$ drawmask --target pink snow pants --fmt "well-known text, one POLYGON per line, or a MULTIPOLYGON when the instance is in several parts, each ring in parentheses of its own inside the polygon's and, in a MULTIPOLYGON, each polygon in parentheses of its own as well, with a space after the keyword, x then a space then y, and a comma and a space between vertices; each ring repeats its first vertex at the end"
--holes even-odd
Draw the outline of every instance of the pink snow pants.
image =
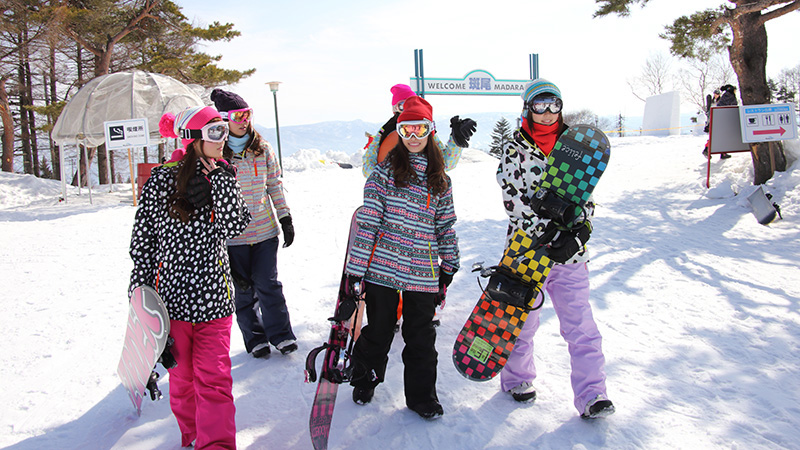
MULTIPOLYGON (((574 393, 574 404, 579 413, 583 413, 587 403, 600 394, 606 395, 605 376, 604 367, 605 361, 601 346, 602 338, 593 319, 591 307, 589 303, 589 278, 586 263, 578 264, 558 264, 554 266, 544 284, 543 288, 548 294, 560 323, 560 333, 567 343, 571 364, 571 382, 574 393)), ((501 387, 505 392, 524 382, 532 382, 536 376, 533 352, 534 348, 533 338, 540 324, 540 309, 530 313, 505 366, 501 373, 501 387)))
POLYGON ((229 356, 232 316, 206 322, 194 323, 170 320, 170 334, 174 339, 173 353, 178 365, 170 371, 169 388, 170 404, 182 434, 181 445, 185 447, 191 445, 195 441, 194 449, 236 449, 235 409, 232 391, 231 361, 229 356))

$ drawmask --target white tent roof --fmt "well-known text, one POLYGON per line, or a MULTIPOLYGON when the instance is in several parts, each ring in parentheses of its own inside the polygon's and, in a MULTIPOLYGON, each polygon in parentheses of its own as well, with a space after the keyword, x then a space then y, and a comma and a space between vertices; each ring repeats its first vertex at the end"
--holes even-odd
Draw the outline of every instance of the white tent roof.
POLYGON ((164 141, 159 133, 158 122, 163 114, 169 112, 175 114, 188 107, 205 105, 200 97, 188 86, 168 76, 140 71, 114 73, 95 78, 82 87, 68 102, 58 119, 51 133, 53 140, 60 145, 82 143, 90 147, 97 147, 105 142, 103 122, 108 121, 147 118, 151 143, 164 141))

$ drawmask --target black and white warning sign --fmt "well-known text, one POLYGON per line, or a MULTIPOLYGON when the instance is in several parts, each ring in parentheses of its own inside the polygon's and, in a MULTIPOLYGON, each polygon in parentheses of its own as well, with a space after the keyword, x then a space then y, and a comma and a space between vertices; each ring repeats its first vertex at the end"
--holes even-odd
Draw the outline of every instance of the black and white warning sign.
POLYGON ((104 121, 105 141, 106 145, 109 150, 149 146, 149 133, 147 119, 143 118, 139 119, 134 119, 115 121, 104 121))

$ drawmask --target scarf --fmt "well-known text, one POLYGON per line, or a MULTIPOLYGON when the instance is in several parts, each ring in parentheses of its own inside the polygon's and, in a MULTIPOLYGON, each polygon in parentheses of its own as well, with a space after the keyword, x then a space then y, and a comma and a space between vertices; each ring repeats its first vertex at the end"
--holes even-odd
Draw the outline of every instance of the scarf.
POLYGON ((241 137, 237 137, 229 133, 227 144, 230 148, 235 154, 240 155, 246 150, 246 146, 250 139, 250 135, 246 134, 241 137))
POLYGON ((559 136, 558 131, 561 122, 557 121, 550 125, 545 125, 532 122, 528 122, 528 118, 523 118, 523 128, 533 140, 536 145, 541 149, 546 156, 549 156, 559 136))

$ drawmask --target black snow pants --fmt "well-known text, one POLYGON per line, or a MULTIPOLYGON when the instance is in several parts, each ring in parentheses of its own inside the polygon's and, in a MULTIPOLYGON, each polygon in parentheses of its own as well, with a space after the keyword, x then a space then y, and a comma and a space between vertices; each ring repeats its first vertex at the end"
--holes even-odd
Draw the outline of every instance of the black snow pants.
POLYGON ((399 301, 402 294, 402 335, 405 345, 402 355, 404 366, 404 388, 407 406, 412 407, 419 404, 438 400, 436 391, 437 363, 438 354, 435 348, 436 332, 432 322, 435 311, 434 298, 436 294, 408 291, 402 292, 383 286, 366 283, 366 311, 368 324, 362 328, 360 336, 356 342, 353 354, 354 370, 351 386, 363 388, 373 388, 384 381, 390 348, 393 340, 399 301))

